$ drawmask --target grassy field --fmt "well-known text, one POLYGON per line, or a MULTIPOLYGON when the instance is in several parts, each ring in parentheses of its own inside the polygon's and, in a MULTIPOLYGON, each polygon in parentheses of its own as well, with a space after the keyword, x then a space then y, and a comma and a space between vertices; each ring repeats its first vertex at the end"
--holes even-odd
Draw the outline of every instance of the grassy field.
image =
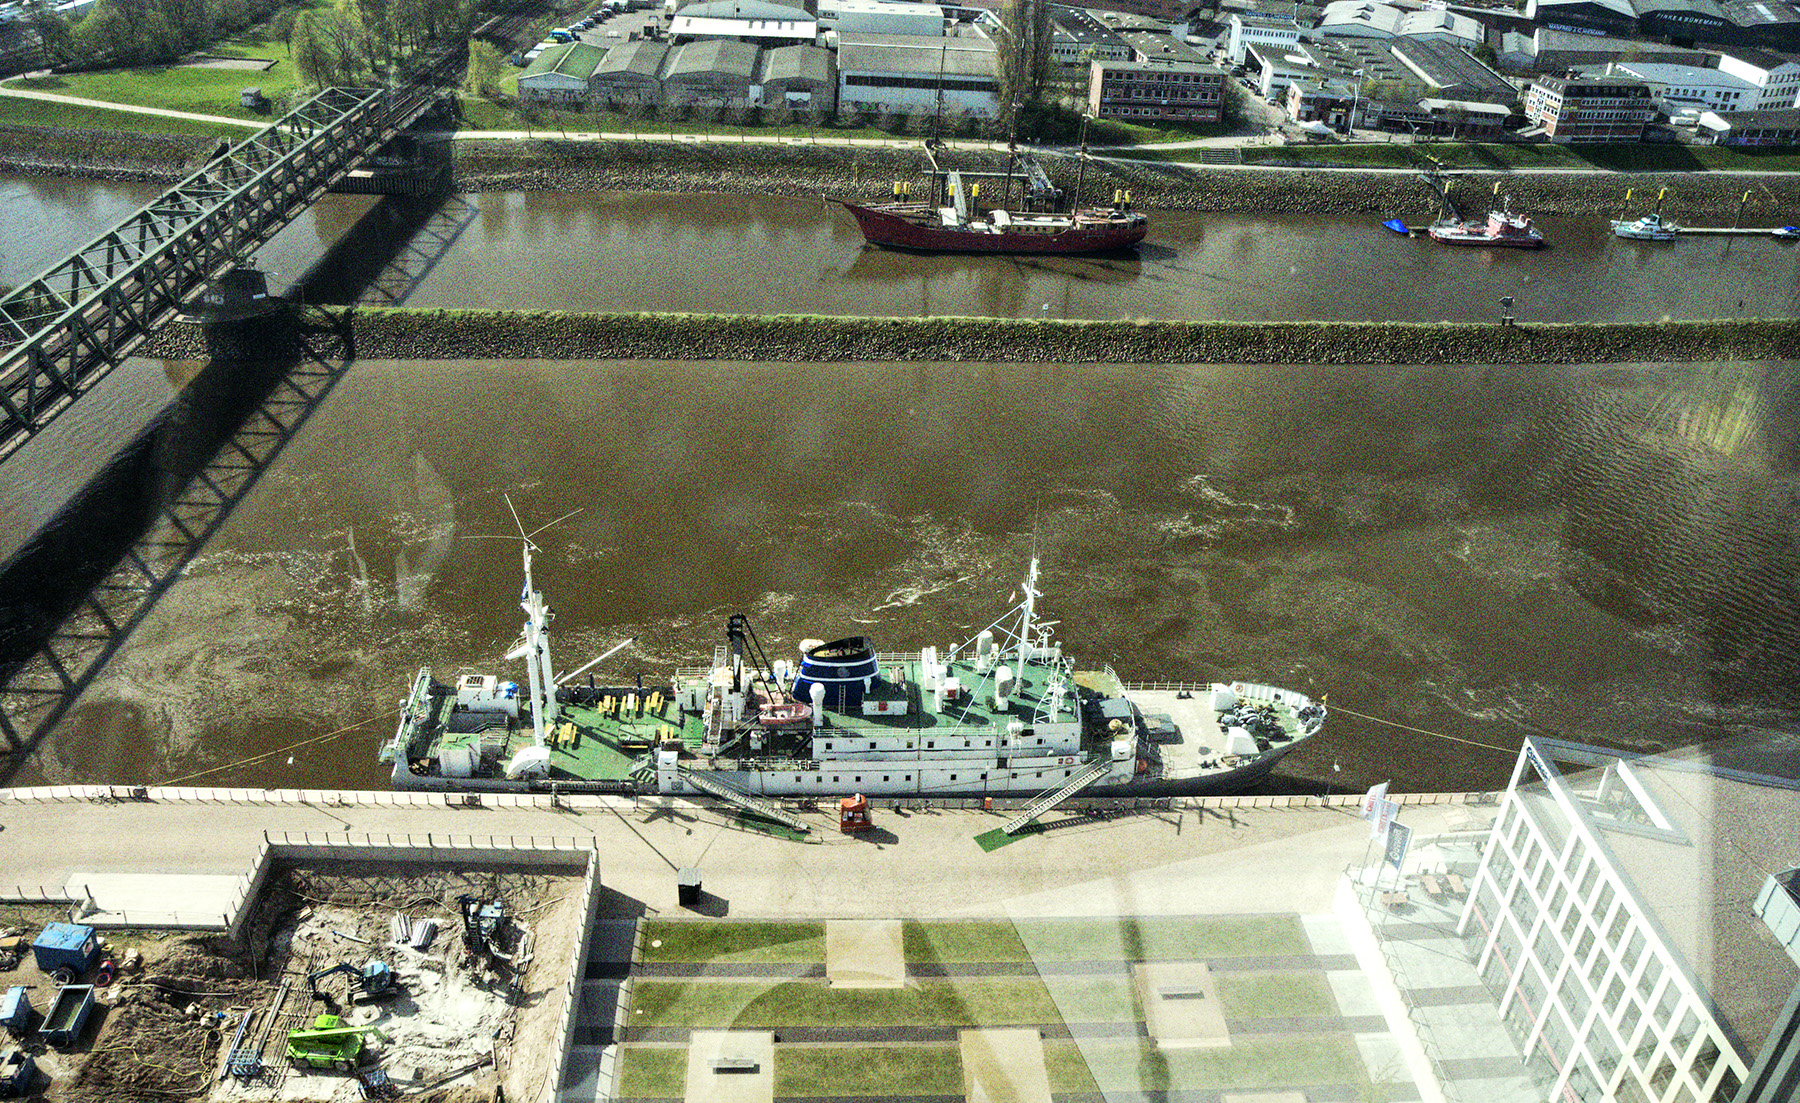
MULTIPOLYGON (((1033 977, 983 977, 923 981, 892 989, 834 989, 821 980, 779 981, 679 981, 637 980, 634 985, 632 1028, 765 1029, 839 1023, 879 1026, 922 1025, 951 1026, 1028 1025, 1063 1021, 1064 1015, 1042 982, 1033 977)), ((1058 997, 1070 1015, 1079 1021, 1130 1021, 1142 1018, 1128 978, 1116 976, 1058 978, 1058 997)))
MULTIPOLYGON (((1380 1085, 1371 1083, 1350 1037, 1304 1035, 1277 1039, 1240 1039, 1224 1050, 1161 1051, 1151 1043, 1082 1043, 1046 1040, 1045 1064, 1052 1093, 1093 1093, 1101 1091, 1222 1090, 1266 1091, 1322 1085, 1350 1085, 1360 1099, 1374 1103, 1391 1097, 1380 1085)), ((842 1097, 962 1094, 960 1053, 955 1044, 884 1047, 777 1047, 774 1072, 776 1097, 842 1097)), ((617 1096, 625 1099, 682 1097, 687 1053, 675 1047, 623 1046, 617 1096)))
POLYGON ((1309 952, 1297 921, 1282 917, 1135 918, 1116 922, 1055 921, 1012 923, 1008 921, 952 923, 906 923, 903 929, 905 957, 912 963, 1109 960, 1147 961, 1309 952))
MULTIPOLYGON (((273 116, 243 108, 238 101, 241 88, 256 87, 277 103, 297 86, 297 74, 288 56, 285 43, 245 39, 233 44, 236 49, 277 60, 267 71, 166 66, 56 75, 10 82, 11 87, 116 103, 130 104, 265 122, 273 116)), ((125 116, 131 120, 148 117, 125 116)))
POLYGON ((104 108, 60 104, 0 96, 0 124, 148 133, 241 138, 253 132, 243 127, 122 112, 104 108))
POLYGON ((1237 973, 1223 972, 1212 975, 1226 1018, 1245 1019, 1336 1016, 1338 1011, 1327 980, 1319 973, 1237 973))
POLYGON ((761 963, 815 963, 824 961, 824 926, 819 923, 764 923, 652 922, 645 926, 644 959, 647 963, 677 962, 688 963, 719 961, 761 963))

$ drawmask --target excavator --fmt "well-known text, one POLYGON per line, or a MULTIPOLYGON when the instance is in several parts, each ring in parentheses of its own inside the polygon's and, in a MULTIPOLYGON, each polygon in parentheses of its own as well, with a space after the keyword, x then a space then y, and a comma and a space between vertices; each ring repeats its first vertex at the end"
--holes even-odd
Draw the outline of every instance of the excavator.
POLYGON ((353 998, 358 991, 374 999, 381 999, 393 994, 395 980, 390 965, 378 959, 372 959, 359 966, 346 961, 311 973, 308 977, 312 998, 332 1002, 329 996, 319 988, 320 981, 339 973, 349 974, 353 979, 349 995, 353 998))

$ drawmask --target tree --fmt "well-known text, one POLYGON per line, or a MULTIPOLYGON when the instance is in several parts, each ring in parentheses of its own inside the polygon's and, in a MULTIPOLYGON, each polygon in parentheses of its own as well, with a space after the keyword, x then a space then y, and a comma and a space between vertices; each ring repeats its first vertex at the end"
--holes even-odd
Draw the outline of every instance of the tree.
POLYGON ((1003 0, 999 14, 1000 24, 995 33, 996 84, 1002 119, 1010 126, 1020 126, 1019 112, 1042 105, 1052 63, 1051 50, 1052 34, 1048 6, 1043 0, 1003 0))
POLYGON ((499 94, 501 78, 507 63, 500 50, 489 42, 478 40, 470 43, 465 86, 472 93, 491 97, 499 94))
POLYGON ((33 10, 27 21, 28 28, 37 36, 44 59, 50 65, 66 65, 77 59, 74 29, 66 18, 52 9, 39 8, 33 10))

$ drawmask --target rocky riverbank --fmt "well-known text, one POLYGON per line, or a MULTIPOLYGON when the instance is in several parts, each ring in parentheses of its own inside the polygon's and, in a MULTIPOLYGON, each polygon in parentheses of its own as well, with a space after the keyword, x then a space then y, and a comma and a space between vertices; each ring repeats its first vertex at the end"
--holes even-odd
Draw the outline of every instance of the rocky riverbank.
MULTIPOLYGON (((916 147, 851 147, 798 144, 534 139, 521 141, 470 140, 457 143, 454 185, 458 191, 583 191, 704 192, 874 199, 890 195, 894 180, 918 178, 923 161, 916 147)), ((1427 192, 1411 173, 1303 168, 1193 167, 1166 163, 1095 159, 1085 176, 1083 193, 1096 199, 1126 188, 1144 209, 1199 212, 1373 214, 1425 218, 1432 208, 1427 192)), ((1455 195, 1478 210, 1498 185, 1520 211, 1538 215, 1618 215, 1626 188, 1647 199, 1667 187, 1666 213, 1680 219, 1726 219, 1735 215, 1744 192, 1751 193, 1743 215, 1747 224, 1789 224, 1800 220, 1800 172, 1759 175, 1566 173, 1470 173, 1457 177, 1455 195)), ((208 138, 0 125, 0 172, 175 183, 193 170, 217 145, 208 138)), ((1003 171, 1007 158, 990 150, 955 152, 958 166, 980 171, 1003 171)), ((1046 166, 1064 187, 1074 186, 1074 158, 1058 154, 1044 157, 1046 166)))
MULTIPOLYGON (((923 159, 915 148, 753 144, 536 140, 520 142, 469 141, 457 146, 456 185, 462 191, 531 190, 709 192, 877 198, 890 194, 895 179, 917 179, 923 159)), ((1090 197, 1109 196, 1114 189, 1128 189, 1144 209, 1207 212, 1425 215, 1432 209, 1428 193, 1411 173, 1303 168, 1204 168, 1165 163, 1097 159, 1089 168, 1082 191, 1090 197)), ((1627 187, 1647 198, 1668 187, 1667 213, 1683 219, 1734 214, 1745 191, 1751 192, 1745 218, 1777 225, 1800 219, 1800 174, 1774 173, 1759 175, 1567 173, 1471 173, 1458 176, 1454 195, 1476 209, 1489 199, 1497 183, 1521 211, 1544 215, 1618 214, 1627 187)), ((1006 157, 990 151, 956 151, 957 165, 982 171, 1003 171, 1006 157)), ((1075 180, 1074 159, 1059 155, 1045 158, 1046 166, 1065 188, 1075 180)))
MULTIPOLYGON (((906 361, 1150 363, 1514 364, 1779 359, 1800 348, 1800 320, 1745 320, 1648 324, 1536 325, 1060 321, 973 319, 879 319, 689 315, 621 315, 358 308, 311 315, 319 340, 347 341, 361 359, 628 359, 775 362, 906 361)), ((164 327, 138 355, 193 360, 205 354, 201 327, 183 324, 164 327)))
POLYGON ((27 175, 109 180, 177 183, 191 173, 218 144, 217 140, 204 137, 0 124, 0 172, 27 175))

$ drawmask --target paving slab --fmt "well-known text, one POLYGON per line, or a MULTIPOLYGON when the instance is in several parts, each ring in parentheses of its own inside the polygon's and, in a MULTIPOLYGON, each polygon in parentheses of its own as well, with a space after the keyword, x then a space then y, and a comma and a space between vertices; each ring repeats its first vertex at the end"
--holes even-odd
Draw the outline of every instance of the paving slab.
POLYGON ((1376 1015, 1382 1014, 1381 1007, 1370 981, 1359 971, 1339 970, 1326 973, 1326 979, 1338 1008, 1339 1014, 1346 1017, 1376 1015))
POLYGON ((90 901, 82 920, 96 925, 149 924, 178 921, 223 925, 236 905, 246 878, 240 874, 179 874, 100 872, 72 871, 65 883, 65 890, 72 899, 90 901))
POLYGON ((1210 968, 1204 961, 1140 963, 1132 967, 1149 1034, 1160 1048, 1222 1048, 1231 1045, 1231 1036, 1210 968))
POLYGON ((865 989, 905 987, 907 977, 902 938, 902 923, 897 919, 883 920, 827 920, 825 924, 826 973, 830 987, 865 989))
POLYGON ((1308 1103, 1304 1092, 1295 1091, 1259 1092, 1225 1092, 1220 1094, 1220 1103, 1308 1103))
POLYGON ((684 1097, 685 1103, 773 1103, 773 1033, 753 1031, 695 1031, 690 1032, 684 1097), (721 1062, 741 1066, 739 1071, 719 1071, 721 1062))
POLYGON ((1028 1027, 961 1030, 959 1037, 965 1097, 971 1103, 1052 1103, 1041 1037, 1037 1030, 1028 1027))
POLYGON ((1348 956, 1354 953, 1351 943, 1338 919, 1331 915, 1304 915, 1300 917, 1302 929, 1315 956, 1341 955, 1348 956))
POLYGON ((1407 1064, 1406 1055, 1394 1035, 1388 1032, 1373 1032, 1354 1035, 1354 1040, 1370 1081, 1375 1084, 1396 1087, 1404 1086, 1416 1093, 1415 1082, 1407 1064))

